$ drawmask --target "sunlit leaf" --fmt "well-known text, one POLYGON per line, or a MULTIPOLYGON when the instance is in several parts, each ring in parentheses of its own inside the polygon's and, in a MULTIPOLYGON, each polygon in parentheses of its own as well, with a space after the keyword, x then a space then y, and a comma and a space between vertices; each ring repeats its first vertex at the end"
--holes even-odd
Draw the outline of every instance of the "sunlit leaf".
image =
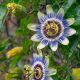
POLYGON ((80 68, 73 68, 72 70, 72 74, 74 78, 74 80, 80 80, 80 68))
POLYGON ((10 58, 16 55, 18 55, 22 52, 23 48, 24 47, 16 47, 10 50, 6 53, 7 57, 10 58))

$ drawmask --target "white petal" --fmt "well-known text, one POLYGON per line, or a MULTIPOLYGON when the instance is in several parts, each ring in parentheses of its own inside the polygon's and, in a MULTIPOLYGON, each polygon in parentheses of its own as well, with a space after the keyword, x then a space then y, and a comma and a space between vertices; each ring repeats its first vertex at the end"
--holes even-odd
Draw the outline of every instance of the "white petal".
POLYGON ((53 13, 53 9, 52 9, 51 5, 47 5, 46 8, 46 10, 47 14, 52 13, 53 13))
POLYGON ((43 57, 42 56, 42 52, 41 49, 37 48, 37 49, 39 56, 43 57))
POLYGON ((49 73, 48 74, 49 76, 54 75, 57 73, 57 70, 53 68, 50 68, 48 69, 49 73))
POLYGON ((54 51, 56 51, 58 47, 58 42, 53 42, 55 43, 50 44, 51 49, 54 51))
POLYGON ((36 24, 32 23, 34 24, 29 24, 27 25, 28 29, 33 30, 31 31, 36 31, 36 29, 38 25, 39 24, 36 24))
POLYGON ((40 56, 36 53, 33 53, 33 56, 34 58, 40 56))
POLYGON ((42 49, 46 46, 48 45, 48 41, 47 43, 43 43, 43 41, 40 41, 42 42, 38 45, 37 49, 42 49))
POLYGON ((33 56, 34 58, 39 57, 43 57, 41 53, 33 53, 33 56))
POLYGON ((68 21, 69 26, 73 24, 74 24, 75 20, 74 18, 69 18, 68 20, 67 18, 67 23, 68 21))
POLYGON ((52 77, 47 77, 47 80, 53 80, 52 77))
POLYGON ((40 41, 37 36, 39 35, 35 34, 31 37, 32 42, 33 41, 38 41, 36 42, 40 41))
POLYGON ((67 36, 71 36, 75 34, 76 32, 76 30, 71 28, 70 28, 66 30, 65 35, 67 36))
POLYGON ((48 68, 49 64, 49 56, 45 56, 46 64, 45 62, 46 68, 48 68))
POLYGON ((65 37, 63 37, 60 39, 60 43, 62 43, 64 45, 68 45, 69 44, 69 40, 65 37))
POLYGON ((38 19, 40 20, 40 18, 45 16, 45 14, 43 14, 43 13, 39 11, 37 15, 38 15, 38 19))
POLYGON ((62 14, 63 17, 64 15, 64 9, 62 8, 60 8, 57 14, 58 16, 58 14, 62 14))

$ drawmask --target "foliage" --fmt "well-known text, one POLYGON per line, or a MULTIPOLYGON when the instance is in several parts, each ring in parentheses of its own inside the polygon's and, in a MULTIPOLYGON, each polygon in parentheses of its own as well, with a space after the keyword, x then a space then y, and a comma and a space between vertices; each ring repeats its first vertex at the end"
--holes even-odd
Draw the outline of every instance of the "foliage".
MULTIPOLYGON (((75 68, 80 68, 80 1, 78 0, 1 0, 4 2, 1 2, 0 7, 0 78, 1 78, 0 80, 24 80, 23 77, 23 71, 22 69, 25 63, 28 62, 29 56, 30 58, 33 53, 33 52, 37 52, 36 47, 37 47, 37 43, 31 41, 30 38, 33 34, 34 33, 27 29, 27 25, 32 22, 38 22, 38 20, 36 16, 39 9, 40 10, 44 12, 45 12, 45 6, 46 4, 50 4, 53 8, 55 12, 56 11, 61 7, 63 7, 65 11, 65 16, 63 17, 67 18, 74 17, 76 20, 75 24, 71 25, 70 27, 74 28, 77 32, 74 36, 70 37, 69 38, 70 42, 68 46, 59 45, 59 47, 57 51, 55 52, 51 51, 49 47, 47 47, 44 49, 43 50, 44 55, 50 54, 49 55, 50 61, 50 65, 48 66, 52 67, 57 68, 57 74, 53 76, 52 76, 54 80, 73 80, 72 69, 75 68), (7 58, 7 52, 16 46, 20 46, 23 47, 22 54, 17 54, 11 58, 7 58), (8 25, 11 25, 12 23, 12 18, 9 19, 8 13, 10 12, 9 8, 7 8, 7 5, 10 3, 16 4, 17 5, 13 8, 12 7, 14 6, 10 6, 11 9, 13 9, 13 11, 11 16, 15 15, 18 24, 16 26, 13 22, 12 30, 11 28, 10 30, 8 25), (6 34, 10 32, 15 32, 15 36, 13 33, 12 36, 6 34), (6 25, 5 21, 7 21, 7 25, 6 25), (15 28, 17 29, 14 29, 15 28), (17 72, 19 73, 16 73, 17 72), (6 77, 3 77, 4 76, 6 77)), ((80 74, 80 72, 78 73, 75 74, 78 75, 80 74)), ((13 20, 14 22, 16 21, 14 20, 13 20)), ((73 74, 75 75, 74 72, 73 74)), ((79 75, 78 77, 80 77, 79 75)))

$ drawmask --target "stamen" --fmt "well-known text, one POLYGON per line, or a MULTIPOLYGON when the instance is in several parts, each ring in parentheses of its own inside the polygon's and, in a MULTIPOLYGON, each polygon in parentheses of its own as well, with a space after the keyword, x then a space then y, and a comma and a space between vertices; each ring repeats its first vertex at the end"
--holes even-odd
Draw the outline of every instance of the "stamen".
POLYGON ((59 22, 53 21, 47 21, 49 22, 45 23, 45 25, 43 29, 43 31, 44 35, 48 38, 54 38, 60 35, 60 33, 62 29, 61 24, 59 22))
POLYGON ((39 64, 37 64, 34 69, 35 74, 34 75, 34 79, 37 80, 41 80, 43 76, 43 70, 41 65, 39 64))

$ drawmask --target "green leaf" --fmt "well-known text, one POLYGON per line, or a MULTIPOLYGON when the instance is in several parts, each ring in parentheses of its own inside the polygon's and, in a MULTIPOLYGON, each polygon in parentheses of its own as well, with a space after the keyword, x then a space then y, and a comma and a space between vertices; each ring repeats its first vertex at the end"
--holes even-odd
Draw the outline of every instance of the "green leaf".
POLYGON ((67 13, 69 8, 77 1, 75 0, 67 0, 67 4, 65 5, 64 3, 64 7, 65 13, 67 13))
POLYGON ((0 42, 0 51, 3 51, 4 50, 9 46, 8 39, 4 39, 6 40, 3 40, 3 42, 0 42))
POLYGON ((6 8, 1 6, 0 7, 0 31, 2 31, 3 25, 3 20, 6 13, 6 8))
POLYGON ((71 80, 71 79, 70 75, 67 75, 65 80, 71 80))
POLYGON ((0 58, 0 63, 2 63, 2 62, 7 60, 8 59, 4 56, 5 57, 0 58))
POLYGON ((21 0, 13 0, 15 4, 16 3, 17 3, 21 0))
POLYGON ((17 55, 13 57, 11 63, 10 61, 10 66, 8 67, 12 67, 11 68, 16 66, 19 61, 21 58, 21 56, 19 55, 17 55))
POLYGON ((0 20, 0 31, 2 27, 2 20, 0 20))
POLYGON ((28 55, 29 54, 28 50, 29 51, 31 44, 32 46, 32 41, 28 39, 26 40, 25 38, 22 43, 23 48, 23 52, 28 55))
POLYGON ((0 20, 2 20, 6 12, 6 8, 5 8, 1 6, 0 7, 0 20))

